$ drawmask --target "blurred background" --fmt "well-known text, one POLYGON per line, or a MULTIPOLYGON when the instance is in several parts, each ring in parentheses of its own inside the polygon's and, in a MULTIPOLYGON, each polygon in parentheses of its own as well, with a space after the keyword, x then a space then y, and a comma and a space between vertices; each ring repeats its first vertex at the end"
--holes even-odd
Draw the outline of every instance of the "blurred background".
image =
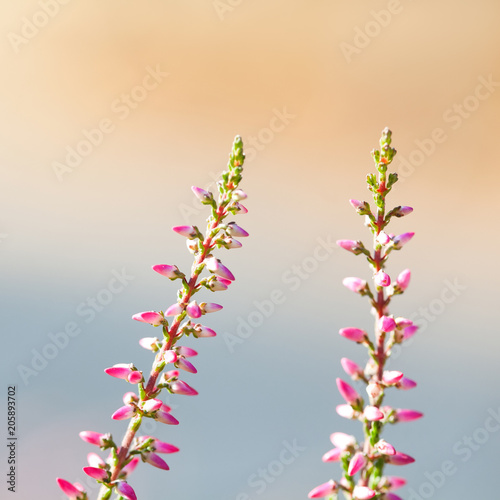
MULTIPOLYGON (((216 339, 187 339, 185 344, 198 349, 197 374, 183 376, 201 395, 168 397, 180 426, 149 425, 145 431, 180 447, 182 452, 168 457, 169 473, 142 464, 129 480, 140 499, 301 500, 316 485, 341 476, 338 464, 323 464, 320 457, 332 447, 328 437, 334 430, 359 434, 360 425, 337 417, 335 377, 346 377, 338 361, 345 355, 363 364, 366 351, 338 336, 339 327, 373 328, 367 302, 341 286, 343 276, 371 277, 365 261, 335 247, 334 240, 362 238, 369 245, 368 232, 347 199, 369 199, 364 177, 374 170, 370 155, 384 127, 391 127, 398 156, 392 166, 401 176, 388 201, 415 207, 414 213, 391 224, 392 232, 416 231, 413 241, 391 257, 387 270, 394 277, 407 266, 414 273, 407 293, 392 302, 391 313, 416 320, 422 328, 412 342, 396 352, 389 366, 418 381, 416 390, 388 392, 387 404, 424 411, 425 419, 386 428, 385 438, 399 450, 417 458, 413 465, 386 469, 409 480, 400 494, 405 500, 496 497, 500 423, 498 307, 498 268, 492 256, 499 242, 497 218, 492 216, 498 193, 498 146, 500 119, 499 3, 492 0, 466 1, 397 0, 300 2, 227 0, 169 1, 28 0, 0 5, 2 75, 0 126, 1 157, 0 238, 2 341, 2 415, 6 415, 7 385, 17 386, 17 499, 61 499, 55 477, 84 482, 85 455, 96 449, 78 439, 79 430, 111 432, 119 441, 127 424, 109 419, 129 386, 102 373, 105 367, 129 361, 148 372, 153 356, 138 346, 137 339, 157 332, 130 319, 135 312, 164 309, 174 302, 177 285, 151 271, 151 264, 176 264, 186 272, 192 263, 182 238, 170 230, 173 225, 203 224, 208 214, 195 200, 189 186, 211 187, 225 166, 234 135, 242 135, 247 153, 243 184, 249 213, 236 219, 251 235, 238 250, 218 254, 237 277, 230 291, 202 297, 223 304, 224 310, 204 322, 218 332, 216 339)), ((2 491, 7 491, 5 454, 2 491)))

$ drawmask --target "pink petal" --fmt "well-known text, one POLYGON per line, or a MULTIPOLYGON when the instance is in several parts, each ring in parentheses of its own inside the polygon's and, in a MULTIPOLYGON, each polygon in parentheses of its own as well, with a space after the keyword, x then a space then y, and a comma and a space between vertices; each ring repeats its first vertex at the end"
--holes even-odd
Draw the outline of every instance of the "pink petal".
POLYGON ((96 480, 98 481, 102 481, 106 479, 108 479, 108 472, 105 470, 100 468, 92 467, 83 467, 83 469, 84 473, 96 480))
POLYGON ((367 500, 372 498, 376 495, 375 491, 367 487, 363 486, 355 486, 353 492, 353 497, 354 499, 363 500, 367 500))
POLYGON ((344 418, 350 419, 354 419, 355 413, 352 407, 348 404, 342 404, 336 406, 336 411, 338 415, 344 418))
POLYGON ((339 330, 339 334, 344 337, 348 339, 358 343, 362 342, 367 338, 367 334, 365 331, 358 328, 350 327, 346 328, 343 328, 339 330))
POLYGON ((80 438, 84 441, 91 444, 99 446, 103 446, 104 444, 104 440, 109 437, 108 435, 95 432, 91 431, 83 431, 79 433, 80 438))
POLYGON ((83 498, 82 491, 76 488, 74 485, 64 479, 58 478, 56 479, 61 490, 68 496, 70 500, 78 500, 79 498, 83 498))
POLYGON ((374 275, 374 279, 375 283, 378 287, 388 287, 391 283, 391 279, 389 275, 382 270, 380 270, 374 275))
POLYGON ((199 393, 185 382, 180 380, 179 380, 172 382, 169 387, 172 392, 176 394, 192 396, 197 395, 199 393))
POLYGON ((340 461, 341 457, 342 454, 344 450, 340 448, 335 448, 325 453, 322 457, 322 461, 325 462, 333 462, 340 461))
POLYGON ((387 333, 391 332, 396 329, 396 322, 392 317, 383 315, 379 320, 378 323, 378 327, 380 331, 387 333))
POLYGON ((137 500, 137 498, 135 493, 132 487, 125 482, 124 481, 120 481, 116 483, 115 487, 119 494, 128 500, 137 500))
POLYGON ((180 304, 176 303, 172 305, 166 310, 165 315, 166 317, 171 316, 175 316, 182 313, 184 309, 180 304))
POLYGON ((216 332, 213 330, 205 326, 198 324, 194 326, 194 331, 193 335, 197 338, 205 338, 212 337, 216 336, 216 332))
POLYGON ((417 386, 417 383, 409 378, 403 377, 396 385, 397 389, 407 390, 411 389, 417 386))
POLYGON ((396 409, 395 415, 396 419, 396 421, 402 422, 406 422, 415 420, 423 417, 423 413, 414 410, 406 409, 396 409))
POLYGON ((248 237, 249 233, 245 230, 233 222, 232 222, 227 225, 227 232, 230 236, 243 237, 248 237))
POLYGON ((150 350, 155 352, 159 349, 158 348, 157 344, 159 343, 159 339, 155 337, 144 337, 146 338, 141 338, 139 341, 140 346, 148 350, 150 350))
POLYGON ((341 379, 337 377, 336 383, 341 396, 345 399, 347 403, 351 405, 356 405, 360 403, 361 398, 357 391, 353 388, 347 383, 341 379))
POLYGON ((158 455, 152 452, 146 452, 142 454, 142 455, 147 463, 161 469, 165 470, 169 470, 169 467, 167 463, 158 455))
POLYGON ((153 412, 161 408, 163 404, 161 400, 157 399, 149 399, 142 404, 142 410, 149 413, 149 412, 153 412))
POLYGON ((152 325, 157 326, 161 325, 164 320, 163 316, 159 313, 154 311, 148 311, 146 312, 138 313, 132 316, 132 319, 138 321, 147 323, 152 325))
POLYGON ((414 462, 416 460, 410 456, 403 453, 398 452, 397 451, 395 455, 389 457, 388 463, 395 465, 406 465, 414 462))
POLYGON ((356 445, 356 440, 354 436, 341 432, 336 432, 330 435, 330 439, 333 445, 338 448, 342 450, 346 450, 348 448, 356 445))
POLYGON ((125 466, 122 468, 121 473, 126 475, 124 476, 128 476, 134 471, 138 464, 140 459, 136 456, 125 466))
POLYGON ((183 358, 179 358, 175 365, 177 367, 181 369, 190 373, 197 373, 197 370, 193 364, 187 360, 183 358))
POLYGON ((203 312, 205 313, 209 313, 216 312, 222 309, 224 307, 223 306, 218 304, 212 303, 203 303, 199 306, 201 306, 203 312))
POLYGON ((384 414, 380 410, 380 409, 374 406, 366 406, 363 413, 365 417, 368 421, 378 421, 383 419, 384 418, 384 414))
POLYGON ((197 233, 197 232, 194 226, 176 226, 171 229, 182 236, 192 239, 196 237, 197 233))
POLYGON ((182 275, 177 266, 173 265, 156 265, 151 267, 156 272, 163 276, 167 277, 170 279, 175 279, 179 277, 182 275))
POLYGON ((400 289, 405 291, 409 284, 411 277, 411 272, 409 269, 405 269, 398 275, 397 279, 397 283, 400 289))
POLYGON ((131 368, 132 364, 117 364, 112 367, 108 368, 104 370, 106 374, 116 378, 127 380, 129 375, 132 371, 131 368))
POLYGON ((193 349, 185 346, 178 346, 174 348, 178 354, 183 356, 186 357, 190 357, 195 356, 199 353, 193 349))
POLYGON ((202 313, 200 308, 196 301, 192 301, 187 305, 186 310, 188 316, 195 319, 201 317, 202 313))
POLYGON ((318 498, 322 498, 330 495, 334 493, 339 489, 336 482, 332 480, 328 482, 320 485, 309 492, 308 497, 311 499, 318 498))
POLYGON ((94 467, 102 467, 106 465, 104 461, 100 456, 95 453, 88 453, 87 455, 87 459, 89 466, 94 467))
POLYGON ((403 373, 399 371, 385 371, 384 370, 382 379, 385 384, 389 385, 393 385, 399 382, 400 382, 403 377, 403 373))
POLYGON ((156 420, 162 423, 172 425, 178 425, 179 421, 168 412, 164 411, 160 409, 156 413, 154 417, 155 419, 156 420))
POLYGON ((135 413, 135 409, 131 406, 123 406, 114 412, 111 418, 115 420, 123 420, 131 418, 135 413))
POLYGON ((347 288, 355 293, 359 293, 364 289, 365 289, 367 285, 366 281, 356 277, 347 277, 342 280, 343 285, 347 287, 347 288))
POLYGON ((366 462, 366 460, 362 452, 357 452, 353 457, 349 463, 348 471, 348 475, 351 476, 355 475, 355 474, 365 466, 366 462))

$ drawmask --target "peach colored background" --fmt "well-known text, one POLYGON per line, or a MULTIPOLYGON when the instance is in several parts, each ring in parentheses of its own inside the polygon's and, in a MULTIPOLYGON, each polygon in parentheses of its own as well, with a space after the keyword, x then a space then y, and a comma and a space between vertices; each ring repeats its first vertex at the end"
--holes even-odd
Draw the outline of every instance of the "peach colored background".
POLYGON ((394 232, 416 231, 416 238, 390 261, 389 273, 412 268, 412 284, 406 295, 394 302, 393 313, 417 318, 424 327, 413 343, 391 365, 419 381, 416 391, 389 395, 388 403, 425 411, 426 419, 388 429, 386 437, 397 448, 416 457, 417 463, 390 472, 407 477, 410 485, 401 494, 406 500, 493 497, 497 490, 495 475, 500 432, 485 422, 500 409, 498 387, 498 217, 498 136, 500 116, 499 3, 492 1, 375 0, 371 1, 116 1, 29 1, 0 5, 1 99, 0 267, 2 272, 3 385, 17 383, 19 432, 17 500, 60 498, 54 478, 80 479, 88 447, 76 435, 82 429, 114 432, 119 437, 125 425, 108 420, 126 387, 102 373, 104 367, 131 360, 147 371, 151 356, 137 347, 136 340, 152 331, 129 320, 136 311, 165 308, 174 300, 176 287, 150 272, 151 264, 175 263, 185 270, 191 264, 182 239, 169 230, 172 225, 203 222, 206 213, 193 210, 191 184, 207 186, 224 167, 234 134, 242 134, 248 155, 243 186, 247 191, 249 213, 237 221, 252 234, 242 249, 221 256, 238 278, 230 292, 216 296, 226 309, 206 321, 220 333, 216 339, 188 343, 199 349, 198 375, 184 378, 201 392, 197 398, 172 398, 181 426, 153 431, 181 448, 181 454, 167 458, 172 470, 166 474, 144 465, 130 481, 141 499, 300 500, 317 484, 339 476, 339 466, 320 462, 332 431, 358 432, 359 428, 335 415, 335 377, 343 375, 338 360, 346 354, 362 363, 364 352, 335 333, 341 326, 371 327, 367 306, 341 286, 342 276, 370 276, 364 261, 334 248, 323 261, 312 261, 320 241, 368 237, 347 199, 365 197, 364 175, 373 170, 370 155, 385 125, 391 127, 399 154, 394 164, 402 178, 391 195, 392 203, 415 206, 414 214, 393 224, 394 232), (76 322, 82 331, 41 370, 24 380, 19 374, 68 322, 76 322), (134 279, 91 319, 85 302, 103 292, 114 273, 123 271, 134 279), (284 298, 242 342, 229 349, 227 343, 270 297, 278 289, 284 298), (104 123, 107 130, 78 165, 60 172, 68 152, 104 123), (278 466, 284 441, 300 446, 293 462, 278 466), (307 279, 292 281, 295 266, 306 267, 307 279), (449 477, 434 473, 444 467, 454 471, 449 477), (439 312, 426 320, 424 308, 439 312), (157 69, 157 81, 144 77, 157 69))

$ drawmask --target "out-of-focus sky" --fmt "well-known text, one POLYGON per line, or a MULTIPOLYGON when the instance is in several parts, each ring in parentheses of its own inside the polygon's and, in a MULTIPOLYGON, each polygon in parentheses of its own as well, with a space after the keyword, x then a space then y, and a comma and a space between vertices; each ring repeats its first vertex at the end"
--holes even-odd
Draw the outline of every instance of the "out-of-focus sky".
POLYGON ((205 299, 222 303, 225 309, 205 321, 218 332, 217 338, 185 341, 199 351, 196 374, 183 377, 201 393, 197 398, 178 396, 167 399, 181 425, 149 427, 146 431, 180 447, 181 453, 167 457, 169 473, 142 464, 130 480, 140 499, 301 500, 315 485, 340 476, 339 466, 320 462, 333 431, 359 433, 359 427, 334 413, 340 401, 334 378, 344 375, 339 360, 345 355, 363 364, 365 351, 336 334, 344 326, 373 327, 367 303, 341 286, 343 276, 371 277, 365 261, 335 247, 336 238, 369 239, 367 230, 349 205, 348 198, 368 199, 364 176, 374 170, 370 155, 384 127, 391 127, 398 155, 393 165, 401 179, 390 195, 390 203, 414 206, 414 213, 392 224, 392 232, 416 231, 414 240, 389 260, 388 271, 393 277, 408 266, 414 275, 407 293, 393 301, 391 313, 419 321, 421 331, 389 364, 420 383, 412 392, 388 392, 387 404, 424 411, 425 419, 388 428, 385 436, 396 448, 417 458, 415 464, 387 471, 409 479, 400 495, 407 500, 495 497, 500 424, 497 245, 498 149, 500 122, 500 5, 493 0, 463 1, 400 0, 291 2, 234 0, 122 2, 30 0, 0 5, 1 100, 0 125, 1 161, 0 216, 3 418, 8 384, 17 387, 17 500, 61 498, 54 477, 82 480, 86 453, 94 450, 78 438, 79 430, 111 431, 119 441, 126 424, 111 421, 110 414, 120 406, 125 384, 102 373, 106 366, 129 361, 148 372, 152 356, 137 345, 138 338, 156 333, 129 318, 137 311, 164 309, 175 300, 176 285, 149 270, 152 264, 169 263, 189 271, 190 257, 172 225, 203 223, 207 215, 194 201, 190 185, 209 186, 225 165, 234 135, 242 135, 247 153, 243 184, 249 213, 237 221, 251 233, 241 249, 219 255, 238 278, 229 291, 205 299))

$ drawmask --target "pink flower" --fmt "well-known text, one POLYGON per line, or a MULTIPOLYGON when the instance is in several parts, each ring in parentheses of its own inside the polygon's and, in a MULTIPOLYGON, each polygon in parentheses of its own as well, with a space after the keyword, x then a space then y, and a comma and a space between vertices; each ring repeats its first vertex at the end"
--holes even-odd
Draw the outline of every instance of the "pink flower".
POLYGON ((339 334, 344 337, 355 342, 360 343, 365 341, 368 337, 366 332, 365 331, 358 328, 350 327, 346 328, 344 328, 339 330, 339 334))
POLYGON ((229 269, 222 264, 220 260, 210 256, 204 260, 208 270, 222 277, 231 281, 235 280, 234 276, 229 269))
POLYGON ((330 439, 332 443, 335 447, 340 449, 345 450, 356 445, 356 440, 354 436, 341 432, 336 432, 330 435, 330 439))
POLYGON ((375 449, 380 453, 384 455, 392 456, 396 454, 396 451, 393 446, 386 442, 385 440, 381 439, 375 445, 375 449))
POLYGON ((384 413, 378 408, 377 407, 369 405, 365 407, 363 414, 365 418, 369 421, 375 421, 382 420, 384 417, 384 413))
POLYGON ((104 461, 100 456, 95 453, 92 452, 87 454, 87 459, 89 466, 97 468, 101 468, 105 467, 106 463, 104 461))
POLYGON ((117 364, 112 367, 108 368, 104 370, 106 374, 116 378, 122 379, 134 384, 139 383, 142 379, 142 373, 134 368, 133 364, 117 364))
POLYGON ((176 316, 182 313, 184 309, 184 308, 181 304, 177 303, 175 303, 168 308, 165 313, 165 316, 169 317, 170 316, 176 316))
POLYGON ((80 484, 76 483, 72 484, 64 479, 57 478, 58 485, 64 493, 68 496, 70 500, 78 500, 83 499, 85 492, 80 484))
POLYGON ((341 457, 342 454, 344 450, 340 448, 334 448, 323 455, 322 460, 324 462, 333 462, 340 461, 341 457))
POLYGON ((408 206, 400 206, 399 209, 393 214, 397 217, 401 217, 409 214, 413 212, 413 208, 408 206))
POLYGON ((328 482, 320 485, 309 492, 308 497, 309 499, 322 498, 328 496, 338 491, 338 486, 336 482, 332 480, 328 482))
POLYGON ((234 202, 235 213, 240 214, 244 214, 248 213, 248 209, 240 203, 236 202, 235 204, 234 202))
POLYGON ((417 332, 418 328, 418 326, 416 325, 412 325, 407 327, 406 327, 403 332, 403 338, 404 340, 408 340, 410 338, 417 332))
POLYGON ((236 189, 233 191, 231 196, 233 200, 239 201, 243 200, 247 198, 247 194, 242 190, 240 189, 236 189))
POLYGON ((163 404, 161 400, 157 399, 151 399, 144 401, 141 405, 141 410, 147 413, 153 412, 156 411, 161 408, 163 404))
POLYGON ((342 248, 355 254, 359 253, 359 252, 362 247, 360 242, 359 241, 349 240, 337 240, 336 243, 342 248))
POLYGON ((372 498, 376 495, 375 491, 367 487, 363 486, 355 486, 353 492, 353 499, 362 500, 367 500, 372 498))
POLYGON ((209 313, 216 312, 222 309, 223 307, 224 306, 214 303, 204 303, 204 302, 200 304, 200 306, 203 314, 204 313, 209 313))
POLYGON ((353 361, 347 358, 342 358, 341 360, 341 364, 346 373, 351 376, 354 380, 356 380, 363 376, 363 370, 353 361))
POLYGON ((150 446, 155 451, 159 453, 163 453, 168 454, 178 452, 179 448, 171 444, 160 441, 157 439, 150 436, 142 436, 139 438, 139 442, 142 443, 148 440, 153 439, 153 441, 150 446))
POLYGON ((172 228, 176 233, 180 234, 180 235, 190 239, 195 239, 198 234, 198 229, 193 226, 176 226, 172 228))
POLYGON ((141 338, 139 341, 140 346, 144 348, 152 351, 155 352, 159 349, 158 342, 159 344, 159 339, 155 337, 144 337, 146 338, 141 338))
POLYGON ((380 317, 379 321, 378 322, 378 327, 381 332, 389 333, 396 329, 396 323, 394 319, 392 317, 383 315, 385 316, 380 317))
POLYGON ((370 398, 374 401, 378 399, 382 392, 382 389, 380 385, 376 383, 371 383, 367 385, 366 390, 370 398))
POLYGON ((414 410, 406 409, 396 409, 395 414, 395 421, 404 422, 412 421, 423 417, 423 413, 414 410))
POLYGON ((190 373, 197 373, 197 370, 193 364, 189 361, 183 358, 179 358, 176 362, 175 365, 176 367, 181 369, 190 373))
POLYGON ((212 337, 216 336, 216 332, 213 330, 205 326, 200 324, 196 324, 195 326, 194 324, 194 330, 193 335, 196 337, 194 338, 212 337))
POLYGON ((397 236, 393 239, 394 248, 397 249, 401 249, 407 242, 411 240, 415 233, 413 232, 408 232, 397 236))
POLYGON ((341 379, 337 377, 336 381, 338 389, 341 395, 346 401, 349 405, 356 406, 361 403, 361 398, 357 391, 353 388, 347 383, 341 379))
POLYGON ((199 200, 203 203, 211 203, 213 199, 213 194, 203 189, 198 187, 192 186, 191 188, 194 193, 199 200))
POLYGON ((403 478, 394 476, 387 476, 386 478, 390 489, 397 489, 405 485, 407 481, 403 478))
POLYGON ((120 407, 118 410, 115 411, 111 417, 112 419, 117 420, 123 420, 131 418, 135 414, 136 410, 134 407, 128 405, 120 407))
POLYGON ((118 493, 126 499, 129 500, 137 500, 137 498, 133 488, 124 481, 117 481, 115 485, 115 487, 118 493))
POLYGON ((179 421, 174 417, 170 414, 170 409, 168 406, 164 405, 154 414, 154 419, 162 423, 168 424, 171 425, 178 425, 179 421))
POLYGON ((381 231, 378 235, 376 239, 376 240, 380 245, 384 246, 388 244, 391 240, 390 236, 386 233, 383 231, 381 231))
POLYGON ((404 269, 398 276, 397 280, 397 284, 401 290, 406 290, 409 284, 411 277, 411 271, 408 269, 404 269))
POLYGON ((138 313, 132 316, 132 319, 142 322, 148 323, 154 326, 158 326, 162 324, 164 320, 163 316, 159 313, 154 311, 149 311, 147 312, 138 313))
POLYGON ((183 346, 177 346, 176 345, 175 350, 178 354, 179 355, 185 357, 185 358, 190 357, 196 356, 198 353, 193 349, 189 347, 183 346))
POLYGON ((212 280, 208 282, 210 289, 215 292, 216 291, 223 291, 227 290, 232 281, 225 278, 224 278, 217 276, 216 279, 212 280))
POLYGON ((161 275, 166 277, 172 280, 176 280, 175 279, 183 276, 183 273, 180 272, 177 266, 173 265, 156 265, 152 266, 153 270, 161 275))
POLYGON ((99 446, 99 447, 104 446, 106 440, 109 440, 109 434, 103 434, 91 431, 83 431, 78 434, 82 440, 88 443, 99 446))
POLYGON ((414 462, 416 460, 410 456, 403 453, 397 452, 395 454, 389 457, 388 462, 389 463, 395 465, 406 465, 414 462))
POLYGON ((227 225, 227 233, 231 236, 241 237, 245 237, 249 236, 249 233, 235 223, 233 222, 232 222, 227 225))
POLYGON ((363 208, 365 203, 359 200, 355 199, 350 199, 349 201, 350 203, 357 211, 363 208))
POLYGON ((386 492, 388 493, 385 493, 385 500, 403 500, 402 498, 395 494, 390 492, 386 492))
POLYGON ((366 281, 356 277, 347 277, 342 280, 343 285, 347 287, 347 288, 355 293, 359 293, 365 289, 367 285, 366 281))
POLYGON ((196 319, 200 317, 201 317, 202 313, 200 308, 196 301, 194 300, 187 305, 186 310, 187 313, 189 317, 196 319))
POLYGON ((382 376, 383 382, 387 385, 393 385, 398 383, 403 377, 403 373, 398 371, 384 371, 383 374, 383 378, 382 376))
POLYGON ((417 383, 409 378, 403 377, 396 385, 397 389, 407 390, 411 389, 417 386, 417 383))
POLYGON ((168 386, 173 393, 182 395, 186 395, 191 396, 198 395, 198 392, 190 386, 185 382, 180 380, 178 380, 173 382, 168 386))
POLYGON ((340 404, 342 405, 337 405, 336 410, 337 414, 342 417, 349 419, 353 419, 355 415, 355 412, 353 408, 348 404, 340 404))
POLYGON ((146 462, 155 467, 165 470, 169 470, 169 467, 167 463, 158 455, 152 452, 144 452, 143 451, 142 456, 146 462))
POLYGON ((362 452, 358 452, 354 454, 354 455, 350 462, 349 461, 348 474, 349 476, 353 476, 366 465, 366 460, 362 452))
POLYGON ((83 467, 83 469, 84 473, 96 480, 98 481, 102 481, 108 479, 108 472, 105 470, 100 468, 92 467, 83 467))
POLYGON ((376 286, 381 287, 388 287, 391 283, 391 277, 382 270, 380 270, 374 275, 374 279, 376 286))

